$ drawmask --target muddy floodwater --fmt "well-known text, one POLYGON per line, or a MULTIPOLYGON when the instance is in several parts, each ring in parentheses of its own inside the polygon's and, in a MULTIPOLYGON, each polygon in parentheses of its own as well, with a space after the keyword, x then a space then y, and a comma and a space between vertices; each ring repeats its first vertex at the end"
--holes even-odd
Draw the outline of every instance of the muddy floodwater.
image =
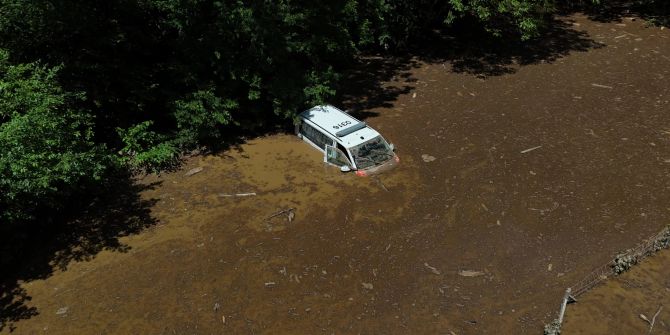
MULTIPOLYGON (((482 54, 479 67, 468 66, 471 60, 418 57, 401 62, 372 98, 364 89, 340 104, 344 106, 367 106, 354 112, 395 144, 401 165, 375 178, 363 178, 323 165, 321 154, 289 133, 252 139, 226 152, 191 158, 180 171, 144 177, 137 182, 147 186, 141 197, 155 202, 150 212, 158 224, 122 239, 126 252, 102 251, 89 261, 76 262, 46 278, 21 283, 37 315, 14 322, 14 334, 538 334, 556 315, 564 291, 617 252, 632 247, 670 222, 670 31, 628 19, 604 24, 579 15, 563 19, 562 30, 537 54, 492 64, 482 54), (193 168, 202 168, 202 172, 185 176, 193 168)), ((616 320, 623 326, 609 329, 583 318, 581 334, 612 334, 645 327, 642 320, 631 314, 616 320)), ((633 311, 651 316, 657 307, 655 303, 633 311)), ((371 73, 384 60, 369 59, 371 73)), ((669 306, 663 320, 668 322, 669 306)))

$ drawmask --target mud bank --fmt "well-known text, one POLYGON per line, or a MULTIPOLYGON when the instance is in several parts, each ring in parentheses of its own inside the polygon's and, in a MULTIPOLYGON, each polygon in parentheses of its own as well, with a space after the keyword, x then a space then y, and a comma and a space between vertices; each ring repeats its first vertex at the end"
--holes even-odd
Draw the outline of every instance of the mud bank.
POLYGON ((567 335, 576 334, 643 334, 648 333, 651 326, 650 321, 654 320, 653 334, 670 334, 670 312, 668 303, 670 298, 670 250, 664 250, 645 260, 630 271, 619 276, 610 279, 603 285, 597 287, 583 296, 578 302, 569 306, 562 332, 567 335), (655 321, 652 317, 658 312, 655 321), (642 319, 642 314, 649 322, 642 319))

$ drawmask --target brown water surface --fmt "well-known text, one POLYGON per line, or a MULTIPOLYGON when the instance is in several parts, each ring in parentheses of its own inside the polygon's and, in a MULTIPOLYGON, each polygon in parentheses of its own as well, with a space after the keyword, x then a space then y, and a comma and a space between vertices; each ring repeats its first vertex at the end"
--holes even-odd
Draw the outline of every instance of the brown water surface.
MULTIPOLYGON (((549 56, 536 55, 534 63, 515 58, 498 73, 464 71, 462 61, 418 57, 398 66, 405 69, 378 88, 396 95, 380 103, 362 91, 345 103, 371 107, 358 114, 397 146, 401 166, 376 178, 360 178, 323 165, 321 154, 291 135, 260 137, 224 153, 192 158, 181 171, 142 179, 141 184, 161 183, 141 196, 158 201, 150 211, 160 224, 122 240, 131 248, 125 253, 103 251, 90 261, 75 263, 47 278, 21 284, 40 314, 14 324, 16 334, 529 334, 541 333, 542 325, 554 318, 563 290, 609 259, 614 252, 629 248, 667 223, 669 214, 670 120, 670 31, 646 27, 643 22, 598 23, 579 15, 562 20, 572 33, 589 42, 587 46, 549 56), (273 213, 295 207, 291 223, 284 214, 267 220, 273 213), (204 171, 187 178, 183 173, 198 166, 204 171)), ((641 322, 633 317, 620 321, 632 324, 641 322)), ((371 72, 378 60, 370 59, 371 72)))

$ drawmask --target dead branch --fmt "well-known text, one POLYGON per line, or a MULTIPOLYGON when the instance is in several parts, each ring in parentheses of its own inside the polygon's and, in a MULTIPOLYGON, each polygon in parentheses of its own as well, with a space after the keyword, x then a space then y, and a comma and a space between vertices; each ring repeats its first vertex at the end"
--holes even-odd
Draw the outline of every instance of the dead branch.
POLYGON ((221 197, 241 197, 254 196, 258 195, 254 192, 249 192, 251 193, 245 193, 229 194, 219 193, 218 196, 221 197))
POLYGON ((661 304, 658 309, 656 313, 654 315, 651 322, 650 321, 650 326, 648 334, 651 334, 653 329, 656 318, 659 314, 661 311, 663 306, 661 304))
POLYGON ((277 212, 266 218, 266 221, 283 214, 286 214, 290 216, 293 211, 295 211, 295 208, 289 208, 287 209, 281 210, 277 212))
POLYGON ((539 146, 537 146, 530 148, 520 151, 521 154, 524 154, 540 148, 543 146, 541 145, 539 146))

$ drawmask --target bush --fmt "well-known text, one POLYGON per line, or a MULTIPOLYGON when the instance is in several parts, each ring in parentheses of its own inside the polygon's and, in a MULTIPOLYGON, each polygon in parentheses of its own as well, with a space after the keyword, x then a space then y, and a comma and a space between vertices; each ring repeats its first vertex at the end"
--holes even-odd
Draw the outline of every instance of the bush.
POLYGON ((3 50, 0 55, 0 147, 0 219, 11 222, 33 219, 39 210, 55 210, 61 208, 66 202, 69 196, 80 191, 87 183, 100 180, 109 162, 102 146, 94 144, 92 131, 93 117, 71 106, 77 101, 83 99, 83 95, 63 92, 56 80, 59 68, 48 68, 35 63, 16 65, 8 65, 8 53, 3 50))

